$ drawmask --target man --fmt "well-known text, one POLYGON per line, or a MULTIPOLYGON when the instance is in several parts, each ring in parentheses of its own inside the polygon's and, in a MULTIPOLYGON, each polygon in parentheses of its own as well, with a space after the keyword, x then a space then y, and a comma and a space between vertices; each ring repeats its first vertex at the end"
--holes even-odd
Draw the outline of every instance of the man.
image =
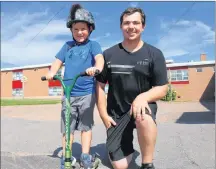
POLYGON ((138 141, 140 146, 142 163, 140 169, 154 169, 153 161, 153 157, 157 134, 156 121, 155 123, 157 107, 156 101, 162 98, 166 95, 168 87, 167 73, 165 59, 161 51, 158 49, 141 40, 141 35, 145 27, 145 15, 141 8, 127 8, 122 14, 120 18, 121 28, 124 38, 123 42, 116 45, 104 51, 105 64, 102 72, 97 78, 98 81, 96 89, 97 97, 97 106, 102 120, 107 129, 107 148, 111 162, 114 168, 115 169, 127 169, 132 159, 132 155, 134 151, 133 146, 133 129, 137 128, 138 141), (109 85, 107 102, 104 90, 107 81, 109 85))

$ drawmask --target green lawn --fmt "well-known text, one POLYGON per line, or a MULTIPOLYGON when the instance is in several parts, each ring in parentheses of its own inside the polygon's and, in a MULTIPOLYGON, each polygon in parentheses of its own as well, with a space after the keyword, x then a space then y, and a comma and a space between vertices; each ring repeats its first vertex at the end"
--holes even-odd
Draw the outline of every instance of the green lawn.
POLYGON ((1 99, 1 106, 6 106, 21 105, 35 105, 50 104, 56 104, 61 102, 59 98, 59 100, 43 99, 1 99))

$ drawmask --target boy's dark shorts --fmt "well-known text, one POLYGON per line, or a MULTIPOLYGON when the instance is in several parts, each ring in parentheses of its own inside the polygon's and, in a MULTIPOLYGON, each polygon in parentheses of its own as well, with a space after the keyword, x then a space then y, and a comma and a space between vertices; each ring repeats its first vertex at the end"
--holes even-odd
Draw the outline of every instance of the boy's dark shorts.
MULTIPOLYGON (((107 140, 106 144, 109 156, 112 161, 117 161, 122 159, 126 157, 134 152, 133 143, 133 131, 135 127, 136 129, 135 120, 129 113, 127 113, 118 118, 119 119, 114 119, 117 124, 118 125, 110 127, 107 131, 107 140)), ((156 104, 149 104, 149 106, 151 109, 152 113, 151 115, 154 121, 155 121, 156 118, 157 106, 156 104)))

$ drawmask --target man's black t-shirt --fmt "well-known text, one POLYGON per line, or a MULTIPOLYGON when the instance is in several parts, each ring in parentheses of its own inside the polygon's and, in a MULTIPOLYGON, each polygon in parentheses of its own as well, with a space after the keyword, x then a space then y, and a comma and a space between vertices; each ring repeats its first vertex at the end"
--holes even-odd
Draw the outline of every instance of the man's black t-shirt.
POLYGON ((149 90, 154 86, 159 86, 167 84, 167 72, 165 60, 164 56, 160 50, 146 43, 143 44, 142 48, 135 52, 131 53, 127 51, 123 48, 122 44, 120 43, 104 51, 104 57, 105 61, 104 68, 100 75, 96 78, 99 82, 106 83, 108 82, 109 86, 108 94, 107 107, 108 114, 111 116, 120 116, 128 112, 133 101, 138 95, 149 90))

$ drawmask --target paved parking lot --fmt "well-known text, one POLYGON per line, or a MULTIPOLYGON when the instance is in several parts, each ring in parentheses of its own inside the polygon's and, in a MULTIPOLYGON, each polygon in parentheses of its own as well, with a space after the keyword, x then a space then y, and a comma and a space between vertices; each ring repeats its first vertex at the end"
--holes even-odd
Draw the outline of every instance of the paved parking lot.
MULTIPOLYGON (((173 103, 158 102, 159 105, 157 117, 158 129, 158 138, 155 153, 155 157, 154 162, 157 169, 215 169, 215 102, 206 102, 202 103, 196 102, 189 102, 185 103, 181 102, 173 103)), ((1 169, 55 169, 59 168, 59 156, 62 150, 61 144, 60 125, 60 112, 61 104, 55 105, 24 106, 8 107, 1 107, 1 169)), ((93 141, 91 151, 99 153, 102 160, 102 164, 99 168, 104 169, 111 168, 107 156, 105 146, 105 129, 99 117, 96 108, 95 110, 95 126, 93 130, 93 141)), ((134 146, 136 150, 134 157, 134 163, 129 167, 132 169, 136 168, 137 164, 140 165, 140 156, 136 133, 134 130, 134 146)), ((77 132, 73 147, 73 155, 79 157, 81 149, 80 140, 80 133, 77 132)))

